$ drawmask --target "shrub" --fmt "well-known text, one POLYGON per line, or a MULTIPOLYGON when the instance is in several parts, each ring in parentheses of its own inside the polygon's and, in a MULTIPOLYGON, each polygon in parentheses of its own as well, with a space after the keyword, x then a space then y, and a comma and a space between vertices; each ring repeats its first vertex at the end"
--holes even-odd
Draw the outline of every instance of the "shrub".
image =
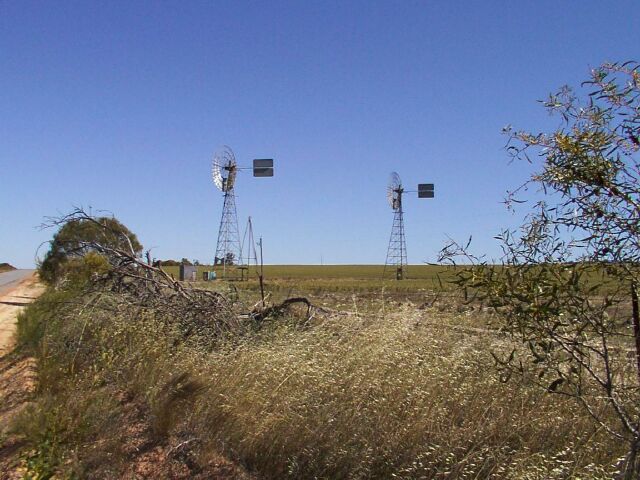
POLYGON ((99 217, 73 218, 74 212, 68 216, 53 223, 61 226, 50 243, 50 248, 39 266, 38 271, 40 278, 51 285, 57 282, 63 277, 65 265, 69 260, 82 257, 92 251, 91 242, 95 242, 107 247, 125 250, 134 254, 141 254, 142 246, 132 232, 115 218, 105 217, 99 217))

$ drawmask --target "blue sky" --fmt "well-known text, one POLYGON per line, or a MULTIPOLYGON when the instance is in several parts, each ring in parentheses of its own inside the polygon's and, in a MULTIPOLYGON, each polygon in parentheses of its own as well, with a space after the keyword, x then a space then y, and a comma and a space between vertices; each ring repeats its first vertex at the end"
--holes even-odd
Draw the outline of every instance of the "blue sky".
POLYGON ((384 196, 389 172, 398 171, 408 189, 423 181, 436 183, 436 200, 408 198, 404 201, 409 263, 433 261, 448 236, 462 240, 473 234, 476 251, 498 256, 498 245, 492 237, 504 226, 516 225, 519 217, 506 212, 501 202, 506 190, 522 183, 531 167, 508 163, 501 128, 508 124, 531 130, 551 129, 558 124, 535 101, 564 84, 579 85, 591 68, 609 60, 640 59, 640 12, 637 1, 533 1, 445 1, 149 2, 37 2, 0 0, 0 259, 24 268, 33 265, 35 249, 54 232, 35 229, 45 216, 68 211, 74 204, 109 210, 139 235, 157 258, 213 259, 222 198, 210 181, 210 158, 221 144, 231 145, 241 163, 249 164, 252 158, 275 158, 277 176, 266 180, 242 173, 235 188, 241 226, 252 214, 255 233, 264 237, 266 263, 320 263, 383 263, 393 216, 384 196))

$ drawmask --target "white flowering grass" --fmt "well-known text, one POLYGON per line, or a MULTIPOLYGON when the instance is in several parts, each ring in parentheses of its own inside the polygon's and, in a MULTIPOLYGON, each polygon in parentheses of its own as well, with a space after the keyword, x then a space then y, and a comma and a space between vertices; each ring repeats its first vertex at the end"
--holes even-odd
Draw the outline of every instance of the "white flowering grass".
POLYGON ((625 446, 613 443, 572 399, 549 395, 516 380, 503 384, 492 366, 490 349, 511 348, 494 332, 476 327, 484 322, 474 318, 475 312, 453 313, 409 305, 390 305, 371 314, 372 309, 356 298, 359 315, 318 316, 307 326, 294 316, 269 319, 260 331, 235 337, 206 350, 202 339, 186 343, 175 323, 146 309, 118 306, 117 298, 104 294, 90 310, 66 301, 40 317, 36 308, 22 325, 47 323, 40 344, 41 398, 37 403, 44 426, 34 423, 34 442, 42 430, 55 431, 57 464, 87 475, 98 470, 114 472, 129 460, 117 451, 121 442, 114 419, 123 416, 114 395, 129 391, 134 401, 146 404, 160 443, 172 435, 197 440, 194 455, 201 465, 221 453, 247 467, 260 478, 370 479, 526 479, 611 478, 625 446), (168 400, 166 387, 178 375, 190 380, 193 393, 176 402, 168 400))
POLYGON ((492 334, 468 334, 438 325, 448 319, 429 310, 419 315, 408 307, 382 318, 335 317, 307 331, 281 328, 234 351, 212 355, 205 361, 210 387, 191 418, 203 428, 212 444, 223 445, 254 469, 272 478, 529 478, 608 478, 613 449, 606 435, 596 430, 591 422, 571 400, 548 395, 516 383, 502 384, 491 366, 490 349, 500 344, 492 334))

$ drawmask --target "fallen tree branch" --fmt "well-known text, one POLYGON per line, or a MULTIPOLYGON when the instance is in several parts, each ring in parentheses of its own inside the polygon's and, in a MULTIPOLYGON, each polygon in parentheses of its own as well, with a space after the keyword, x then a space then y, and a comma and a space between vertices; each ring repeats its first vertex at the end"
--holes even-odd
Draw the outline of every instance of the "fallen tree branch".
POLYGON ((302 304, 307 307, 306 318, 307 323, 311 319, 316 312, 329 313, 334 313, 324 307, 315 305, 309 301, 306 297, 292 297, 284 300, 281 303, 260 309, 254 308, 250 314, 253 319, 258 322, 262 322, 269 317, 275 315, 280 315, 292 306, 296 304, 302 304))

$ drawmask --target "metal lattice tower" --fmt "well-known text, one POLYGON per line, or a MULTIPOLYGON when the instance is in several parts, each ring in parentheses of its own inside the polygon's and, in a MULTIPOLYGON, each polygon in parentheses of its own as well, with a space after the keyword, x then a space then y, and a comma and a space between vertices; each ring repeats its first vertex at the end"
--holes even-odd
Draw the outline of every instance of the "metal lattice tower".
POLYGON ((394 215, 391 234, 388 246, 383 276, 387 275, 388 271, 393 271, 396 279, 400 280, 404 278, 406 273, 407 257, 402 202, 402 195, 404 191, 401 184, 400 177, 394 171, 391 176, 387 191, 387 197, 391 206, 394 211, 394 215))
POLYGON ((222 214, 220 222, 215 256, 214 265, 234 265, 241 261, 241 250, 234 191, 233 188, 225 192, 222 214))

